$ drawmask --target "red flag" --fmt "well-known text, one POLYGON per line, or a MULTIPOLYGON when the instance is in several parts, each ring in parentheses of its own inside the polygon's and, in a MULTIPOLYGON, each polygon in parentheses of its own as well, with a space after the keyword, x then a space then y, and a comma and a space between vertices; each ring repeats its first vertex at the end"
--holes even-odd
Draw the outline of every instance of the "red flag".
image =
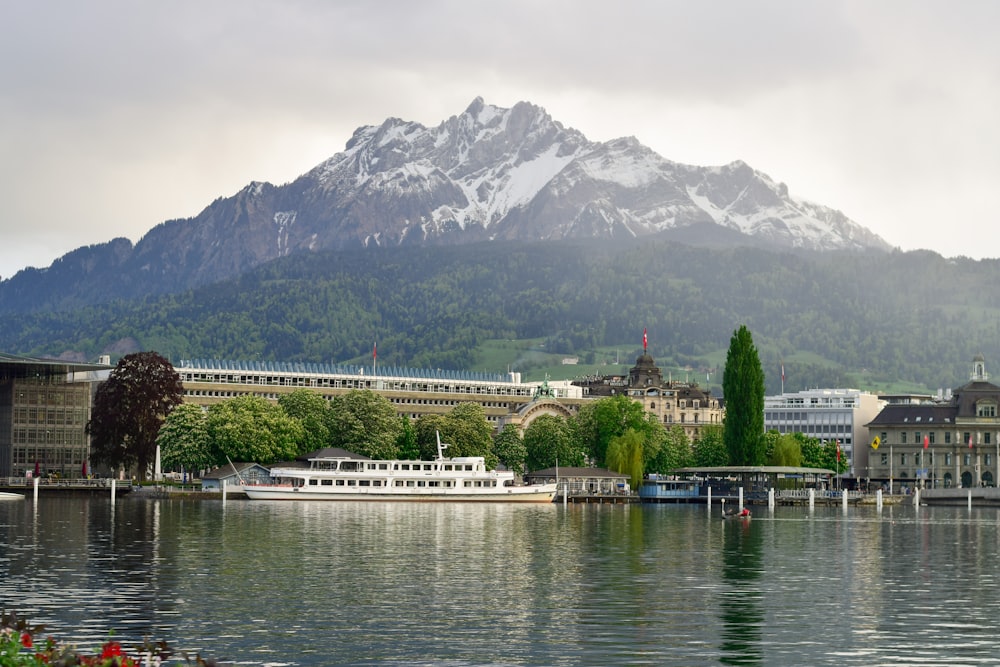
POLYGON ((781 365, 781 380, 784 381, 785 379, 785 372, 783 362, 782 360, 781 365))
POLYGON ((647 332, 646 328, 644 328, 643 337, 643 348, 644 352, 646 351, 647 347, 647 332))
POLYGON ((924 435, 923 445, 924 449, 927 449, 929 445, 929 439, 928 435, 924 435))
POLYGON ((373 344, 373 360, 377 359, 377 342, 376 340, 373 344))
POLYGON ((839 440, 835 440, 836 452, 836 456, 838 465, 839 465, 841 454, 839 443, 839 440))
POLYGON ((968 441, 968 447, 971 449, 973 446, 973 438, 971 433, 970 433, 968 441))

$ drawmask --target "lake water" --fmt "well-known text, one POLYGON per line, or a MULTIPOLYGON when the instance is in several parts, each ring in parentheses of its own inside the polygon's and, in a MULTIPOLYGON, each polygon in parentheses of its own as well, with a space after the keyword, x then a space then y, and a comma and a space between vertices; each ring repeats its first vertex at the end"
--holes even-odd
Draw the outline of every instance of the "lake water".
POLYGON ((640 505, 509 505, 146 500, 120 497, 113 509, 108 498, 41 498, 37 505, 29 501, 0 503, 0 606, 45 627, 47 633, 85 648, 96 647, 112 632, 128 647, 148 636, 180 649, 237 664, 258 665, 970 665, 1000 664, 1000 510, 983 508, 797 508, 757 509, 752 522, 725 521, 702 506, 640 505))

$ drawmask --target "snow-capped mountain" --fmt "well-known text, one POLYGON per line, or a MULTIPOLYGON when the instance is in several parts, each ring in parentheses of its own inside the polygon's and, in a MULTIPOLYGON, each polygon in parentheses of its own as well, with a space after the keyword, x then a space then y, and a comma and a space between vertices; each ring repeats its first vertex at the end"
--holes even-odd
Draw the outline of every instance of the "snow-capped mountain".
POLYGON ((303 251, 411 244, 450 244, 492 240, 555 240, 569 238, 633 237, 686 228, 712 228, 777 247, 822 250, 857 248, 891 249, 887 242, 835 210, 794 198, 784 186, 740 161, 720 167, 699 167, 671 162, 629 137, 597 143, 553 120, 542 108, 523 101, 508 109, 489 105, 477 97, 465 111, 432 128, 394 118, 356 130, 345 149, 289 184, 252 183, 231 197, 217 199, 195 218, 163 222, 133 246, 124 239, 73 251, 43 270, 27 269, 0 284, 0 310, 45 308, 106 298, 131 297, 172 291, 230 278, 270 260, 303 251))
MULTIPOLYGON (((563 127, 539 107, 523 102, 508 110, 488 105, 477 98, 463 113, 432 128, 396 119, 357 130, 345 149, 292 184, 294 190, 308 190, 312 195, 288 203, 289 210, 274 211, 274 223, 281 231, 288 220, 309 228, 324 245, 452 242, 491 239, 548 240, 572 237, 637 236, 700 223, 713 223, 750 236, 765 237, 778 246, 823 250, 871 247, 889 249, 888 243, 835 210, 790 197, 786 187, 739 161, 719 168, 696 167, 668 161, 629 137, 602 143, 588 141, 581 133, 563 127)), ((293 237, 299 244, 306 239, 299 233, 293 237)))

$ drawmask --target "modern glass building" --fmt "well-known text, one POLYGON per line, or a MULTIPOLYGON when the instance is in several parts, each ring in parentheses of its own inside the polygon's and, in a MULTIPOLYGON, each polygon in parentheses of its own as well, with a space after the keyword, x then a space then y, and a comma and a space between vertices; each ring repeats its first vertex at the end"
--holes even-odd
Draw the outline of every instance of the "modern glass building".
POLYGON ((111 368, 108 364, 75 363, 0 354, 0 477, 23 477, 37 474, 76 478, 86 474, 85 466, 89 463, 89 440, 86 430, 96 383, 107 378, 111 368))

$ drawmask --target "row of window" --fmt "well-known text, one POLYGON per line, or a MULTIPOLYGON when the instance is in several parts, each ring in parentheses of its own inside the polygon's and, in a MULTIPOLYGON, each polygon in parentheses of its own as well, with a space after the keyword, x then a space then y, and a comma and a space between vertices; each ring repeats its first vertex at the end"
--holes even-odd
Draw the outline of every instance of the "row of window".
MULTIPOLYGON (((395 400, 390 396, 389 401, 396 405, 410 404, 415 405, 428 405, 448 407, 453 407, 465 402, 458 399, 446 399, 410 398, 395 400)), ((213 398, 228 399, 247 395, 248 392, 232 390, 209 390, 189 389, 184 392, 187 397, 213 398)), ((485 408, 494 408, 510 410, 510 404, 503 402, 477 402, 485 408)), ((281 394, 273 393, 265 393, 249 392, 254 395, 273 401, 277 400, 281 394)))
POLYGON ((497 395, 504 396, 531 396, 536 388, 531 386, 513 385, 445 384, 436 384, 421 382, 386 381, 372 378, 333 378, 323 377, 244 375, 223 375, 187 372, 182 374, 182 383, 230 384, 348 389, 393 390, 405 391, 497 395))
MULTIPOLYGON (((906 445, 910 442, 914 444, 923 444, 925 437, 928 445, 937 444, 938 436, 937 432, 933 431, 924 432, 918 431, 914 431, 912 441, 909 440, 909 436, 907 431, 900 431, 895 434, 898 435, 898 443, 906 445)), ((964 432, 961 439, 957 444, 993 444, 992 433, 988 431, 980 432, 981 440, 977 442, 975 433, 969 432, 964 432)), ((952 431, 943 431, 943 444, 948 445, 953 444, 952 431)), ((888 432, 882 432, 879 436, 882 442, 888 444, 888 432)))
POLYGON ((15 406, 30 406, 34 405, 51 406, 89 407, 89 393, 86 389, 82 390, 77 387, 54 386, 47 389, 20 389, 15 393, 13 402, 15 406))
MULTIPOLYGON (((368 487, 382 487, 384 480, 376 479, 371 480, 367 479, 308 479, 308 486, 368 487)), ((394 486, 398 488, 454 488, 456 483, 452 480, 401 480, 394 480, 394 486)), ((497 486, 496 480, 464 480, 463 488, 491 488, 497 486)))
POLYGON ((851 413, 842 410, 837 412, 796 412, 774 411, 765 411, 765 422, 785 422, 819 424, 851 424, 853 421, 851 413))
MULTIPOLYGON (((918 452, 911 455, 902 452, 898 455, 899 465, 903 466, 907 465, 909 460, 914 465, 919 466, 923 465, 932 466, 935 464, 935 452, 930 452, 922 453, 918 452)), ((962 466, 969 466, 973 464, 973 455, 969 453, 964 453, 959 459, 962 466)), ((956 459, 951 453, 945 452, 943 455, 943 465, 947 467, 952 465, 956 459)), ((887 452, 880 453, 880 464, 883 466, 889 466, 890 456, 887 452)), ((988 453, 983 455, 982 464, 987 467, 993 465, 993 457, 988 453)))
POLYGON ((86 423, 87 416, 86 407, 51 407, 47 408, 17 407, 13 410, 13 421, 15 425, 44 425, 59 426, 63 425, 72 426, 81 426, 86 423))

